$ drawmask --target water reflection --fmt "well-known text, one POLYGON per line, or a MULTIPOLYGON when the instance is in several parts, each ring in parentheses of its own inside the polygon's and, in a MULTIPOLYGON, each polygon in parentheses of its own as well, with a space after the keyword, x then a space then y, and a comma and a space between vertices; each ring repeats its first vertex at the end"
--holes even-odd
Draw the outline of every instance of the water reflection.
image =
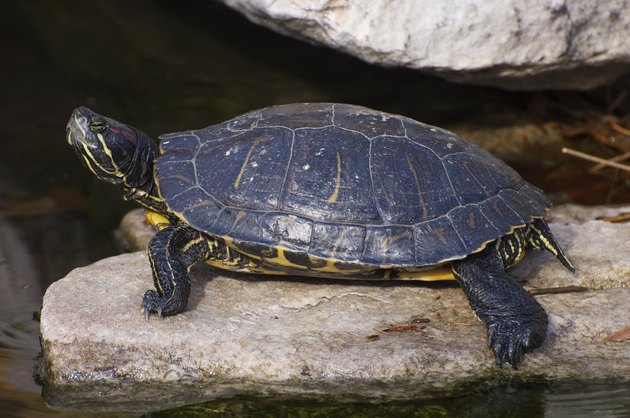
POLYGON ((38 314, 45 289, 53 281, 64 275, 70 267, 88 264, 94 260, 114 254, 114 248, 84 215, 73 213, 58 213, 20 216, 15 213, 0 218, 0 404, 5 404, 12 413, 29 416, 35 407, 48 411, 39 397, 41 389, 34 379, 34 368, 40 351, 38 314))
POLYGON ((569 417, 574 418, 590 418, 594 417, 611 418, 625 418, 630 417, 630 384, 624 385, 615 384, 589 385, 560 384, 555 386, 554 391, 546 395, 544 405, 545 417, 554 418, 569 417))
MULTIPOLYGON (((41 126, 36 124, 27 129, 13 129, 12 125, 3 129, 9 131, 0 148, 0 181, 0 404, 4 406, 3 416, 31 416, 37 411, 46 415, 55 413, 46 407, 40 396, 41 388, 34 377, 34 370, 40 350, 38 317, 44 292, 52 282, 64 276, 71 268, 88 264, 98 259, 115 254, 115 250, 105 230, 94 224, 89 217, 89 199, 75 182, 68 185, 62 150, 49 150, 45 144, 41 152, 25 151, 24 147, 35 135, 30 129, 37 131, 41 126), (51 169, 47 176, 42 175, 46 169, 51 169)), ((48 130, 44 138, 56 138, 48 130)), ((20 125, 25 120, 17 118, 13 123, 20 125)))
POLYGON ((537 383, 504 385, 485 392, 473 393, 455 398, 422 401, 365 403, 337 403, 319 399, 299 400, 260 399, 243 397, 227 400, 221 400, 151 413, 150 417, 187 416, 232 417, 270 417, 297 416, 306 418, 313 417, 440 417, 455 417, 478 418, 496 417, 525 418, 541 417, 550 418, 625 418, 630 416, 630 388, 621 388, 617 385, 556 385, 538 381, 537 383))
POLYGON ((3 296, 3 302, 0 307, 0 367, 2 371, 2 376, 10 376, 15 389, 36 391, 32 376, 32 368, 39 349, 35 343, 38 332, 37 322, 33 318, 33 313, 38 310, 37 301, 43 293, 40 283, 37 269, 31 253, 20 235, 20 230, 5 219, 0 218, 0 292, 3 296))

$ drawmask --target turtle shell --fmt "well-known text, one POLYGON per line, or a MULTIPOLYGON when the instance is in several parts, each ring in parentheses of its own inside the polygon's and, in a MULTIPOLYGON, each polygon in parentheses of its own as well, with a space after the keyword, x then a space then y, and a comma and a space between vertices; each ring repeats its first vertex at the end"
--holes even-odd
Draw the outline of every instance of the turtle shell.
POLYGON ((296 264, 303 266, 325 260, 370 267, 414 268, 434 265, 461 258, 480 250, 488 243, 544 215, 549 202, 540 190, 524 181, 514 170, 487 152, 448 131, 406 118, 353 105, 316 103, 276 106, 250 112, 225 122, 203 129, 163 135, 155 173, 160 193, 168 206, 183 222, 214 237, 218 237, 245 254, 262 259, 279 249, 296 264))

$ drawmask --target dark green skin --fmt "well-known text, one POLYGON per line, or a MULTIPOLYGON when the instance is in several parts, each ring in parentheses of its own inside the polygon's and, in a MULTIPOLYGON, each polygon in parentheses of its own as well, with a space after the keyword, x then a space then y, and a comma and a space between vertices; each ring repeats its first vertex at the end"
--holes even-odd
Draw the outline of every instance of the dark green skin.
POLYGON ((488 331, 487 340, 495 355, 495 361, 498 367, 507 361, 515 370, 525 353, 539 347, 544 341, 546 335, 548 320, 544 310, 529 293, 512 281, 506 272, 499 253, 490 246, 479 253, 471 255, 464 260, 453 263, 453 269, 457 281, 465 292, 471 307, 478 317, 485 325, 488 331))
POLYGON ((189 268, 196 263, 208 258, 233 260, 219 236, 227 236, 239 247, 262 258, 281 244, 287 258, 307 267, 310 259, 335 259, 339 268, 359 265, 365 269, 365 279, 376 277, 384 264, 393 270, 393 279, 399 269, 427 267, 450 262, 455 276, 464 291, 473 310, 488 328, 488 340, 499 366, 506 362, 516 369, 525 353, 543 344, 547 327, 547 315, 533 297, 513 282, 505 271, 519 260, 521 252, 529 248, 550 250, 568 269, 573 270, 542 217, 550 203, 539 190, 525 182, 511 168, 484 151, 449 132, 405 118, 355 106, 335 104, 297 104, 262 109, 204 129, 162 136, 159 157, 148 137, 140 131, 82 108, 76 109, 68 125, 68 140, 98 178, 121 185, 126 197, 168 217, 173 225, 157 233, 148 247, 156 290, 147 291, 142 302, 146 314, 173 315, 185 309, 190 292, 189 268), (88 146, 90 158, 84 157, 88 146))

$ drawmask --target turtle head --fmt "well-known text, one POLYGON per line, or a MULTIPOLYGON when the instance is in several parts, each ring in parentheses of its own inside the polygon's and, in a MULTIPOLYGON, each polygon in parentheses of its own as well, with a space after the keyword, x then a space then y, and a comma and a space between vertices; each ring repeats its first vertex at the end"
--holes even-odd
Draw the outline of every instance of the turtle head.
POLYGON ((67 125, 66 135, 69 144, 74 148, 83 164, 100 179, 112 183, 117 184, 129 189, 141 189, 152 182, 153 161, 156 153, 156 144, 152 139, 142 132, 130 126, 100 115, 85 107, 75 109, 67 125))

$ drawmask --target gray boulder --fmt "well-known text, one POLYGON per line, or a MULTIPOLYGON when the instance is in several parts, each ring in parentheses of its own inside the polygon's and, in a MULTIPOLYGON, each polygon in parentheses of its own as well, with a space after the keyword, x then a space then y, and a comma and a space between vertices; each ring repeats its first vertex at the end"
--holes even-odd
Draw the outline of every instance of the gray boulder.
POLYGON ((287 35, 331 47, 370 62, 388 66, 400 66, 418 69, 452 80, 497 86, 510 89, 588 89, 608 83, 630 69, 630 3, 626 0, 593 1, 517 0, 445 0, 438 2, 427 0, 369 0, 343 0, 339 1, 319 0, 302 1, 292 0, 221 0, 227 5, 245 15, 252 21, 287 35))
POLYGON ((77 269, 49 287, 44 298, 41 320, 41 337, 43 353, 43 376, 49 396, 58 404, 76 403, 97 396, 103 401, 119 399, 121 392, 154 402, 156 393, 169 387, 169 396, 151 404, 153 409, 175 403, 242 394, 278 394, 291 395, 322 394, 362 398, 382 397, 393 399, 441 395, 472 383, 489 385, 506 375, 524 379, 544 378, 630 381, 630 350, 627 341, 607 341, 608 336, 630 325, 630 265, 628 259, 630 225, 587 219, 588 209, 571 208, 582 220, 558 210, 558 221, 550 225, 578 269, 576 275, 567 274, 561 265, 549 255, 528 256, 515 271, 517 277, 529 277, 528 286, 586 285, 591 291, 537 296, 549 315, 550 324, 546 343, 539 349, 527 355, 519 370, 494 368, 492 353, 485 347, 486 330, 469 308, 462 291, 455 284, 390 283, 376 284, 294 278, 282 279, 220 274, 203 264, 193 272, 193 290, 187 311, 173 317, 145 319, 139 306, 144 291, 153 286, 146 253, 142 252, 120 255, 77 269))

